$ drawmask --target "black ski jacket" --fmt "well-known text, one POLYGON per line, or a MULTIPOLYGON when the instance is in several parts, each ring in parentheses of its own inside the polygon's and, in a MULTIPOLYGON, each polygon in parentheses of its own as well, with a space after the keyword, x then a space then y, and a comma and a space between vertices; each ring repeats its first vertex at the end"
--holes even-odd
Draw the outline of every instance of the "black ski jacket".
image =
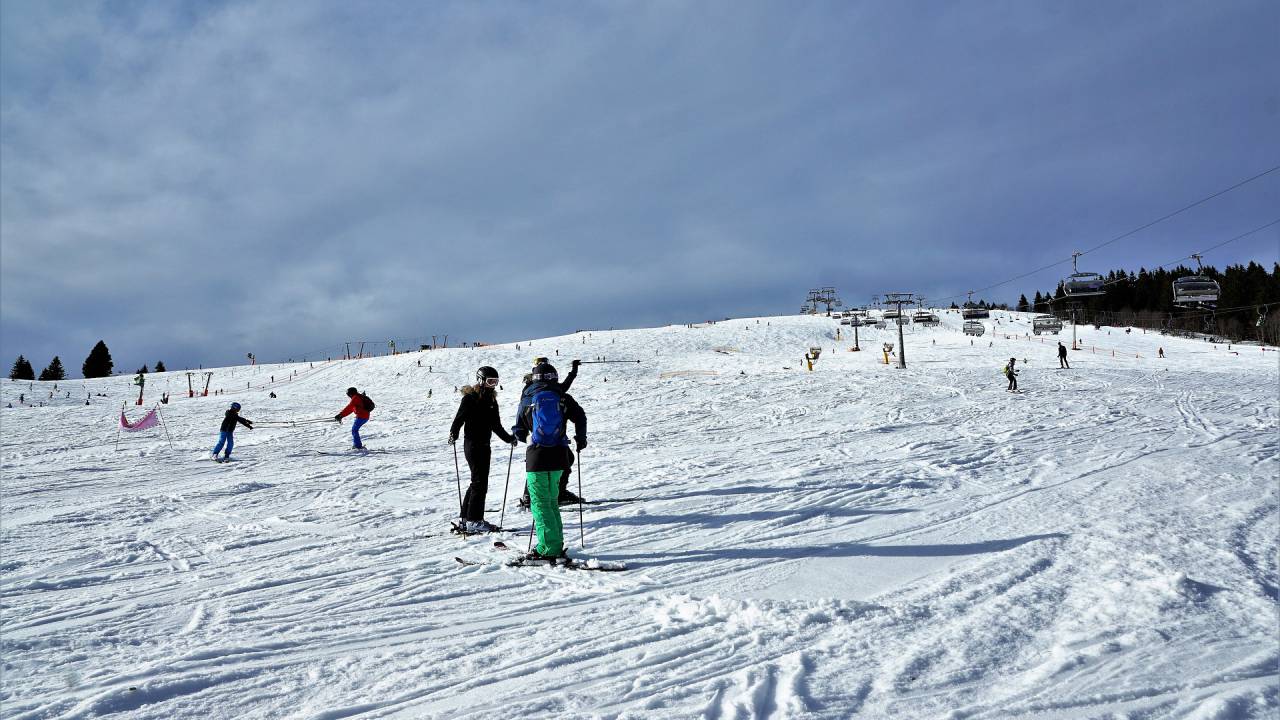
POLYGON ((252 422, 239 416, 237 411, 233 409, 228 409, 225 415, 220 428, 220 432, 234 432, 237 423, 243 424, 252 430, 252 422))
POLYGON ((502 426, 495 393, 471 385, 463 388, 461 401, 450 430, 451 436, 457 437, 460 429, 464 428, 465 440, 470 441, 482 441, 487 443, 492 432, 505 442, 510 443, 515 439, 502 426))

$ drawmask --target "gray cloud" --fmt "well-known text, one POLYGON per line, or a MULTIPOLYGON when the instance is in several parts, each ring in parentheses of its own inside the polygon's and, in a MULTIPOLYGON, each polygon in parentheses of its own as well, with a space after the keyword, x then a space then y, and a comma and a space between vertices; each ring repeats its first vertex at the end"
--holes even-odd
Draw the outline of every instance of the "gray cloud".
MULTIPOLYGON (((62 357, 74 369, 96 339, 106 339, 122 367, 163 359, 171 366, 293 356, 348 340, 430 335, 498 341, 591 327, 644 325, 735 314, 791 312, 809 285, 835 283, 856 300, 896 287, 939 297, 1003 279, 1101 241, 1276 163, 1280 155, 1280 55, 1274 40, 1280 9, 1270 2, 1139 4, 665 3, 546 4, 267 2, 103 5, 6 2, 0 13, 0 353, 62 357)), ((1276 218, 1280 179, 1273 176, 1088 258, 1095 267, 1155 265, 1276 218)), ((1208 261, 1276 260, 1279 236, 1273 231, 1227 246, 1208 261)), ((990 295, 1000 300, 1054 286, 1051 271, 990 295)))

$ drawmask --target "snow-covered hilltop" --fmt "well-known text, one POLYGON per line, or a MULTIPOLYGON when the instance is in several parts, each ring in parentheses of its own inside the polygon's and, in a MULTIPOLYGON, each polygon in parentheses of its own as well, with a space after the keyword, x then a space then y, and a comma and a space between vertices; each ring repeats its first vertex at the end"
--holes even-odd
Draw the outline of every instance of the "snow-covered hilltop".
MULTIPOLYGON (((897 342, 897 331, 860 328, 861 352, 849 352, 851 329, 824 317, 766 318, 641 330, 594 332, 477 349, 451 349, 361 360, 217 369, 210 385, 225 395, 187 399, 184 373, 149 375, 148 406, 168 387, 163 427, 115 439, 120 403, 137 395, 128 378, 53 383, 0 382, 3 441, 3 715, 7 718, 726 718, 1274 717, 1280 707, 1279 571, 1280 353, 1255 346, 1231 347, 1114 328, 1082 327, 1070 370, 1057 370, 1056 337, 1030 335, 1030 316, 996 311, 982 338, 965 337, 954 313, 939 328, 907 328, 907 369, 883 364, 881 342, 897 342), (453 452, 445 440, 462 386, 483 363, 501 371, 503 420, 511 422, 522 375, 539 354, 566 372, 571 358, 636 359, 641 364, 585 365, 572 391, 591 421, 581 478, 587 498, 624 500, 586 506, 581 550, 577 507, 563 510, 571 555, 628 563, 620 574, 502 566, 494 538, 524 549, 530 517, 514 506, 523 479, 522 448, 516 451, 504 524, 526 534, 461 538, 446 531, 459 506, 453 452), (349 384, 366 391, 379 405, 362 433, 373 454, 350 455, 348 427, 335 422, 239 430, 233 463, 208 461, 225 407, 234 399, 254 422, 331 418, 345 403, 349 384), (1019 359, 1021 394, 1007 394, 1001 368, 1011 356, 1019 359), (812 373, 803 368, 809 347, 823 348, 812 373)), ((508 452, 495 440, 488 518, 497 523, 508 452)))

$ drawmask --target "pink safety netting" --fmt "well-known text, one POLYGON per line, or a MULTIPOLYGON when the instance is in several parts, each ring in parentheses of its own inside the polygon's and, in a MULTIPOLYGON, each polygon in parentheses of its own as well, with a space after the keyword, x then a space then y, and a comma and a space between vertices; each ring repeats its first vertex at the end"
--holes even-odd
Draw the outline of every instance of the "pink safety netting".
POLYGON ((157 409, 153 409, 135 423, 130 423, 122 410, 120 420, 120 428, 127 431, 138 431, 148 429, 159 424, 157 409))

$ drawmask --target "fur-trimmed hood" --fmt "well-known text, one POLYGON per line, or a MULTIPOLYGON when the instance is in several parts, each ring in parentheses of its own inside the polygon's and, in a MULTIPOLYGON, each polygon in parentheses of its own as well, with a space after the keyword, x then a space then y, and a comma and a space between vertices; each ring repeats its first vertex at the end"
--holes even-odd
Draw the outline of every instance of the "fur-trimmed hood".
POLYGON ((496 397, 496 390, 490 390, 479 384, 471 384, 460 387, 460 393, 463 395, 478 395, 483 398, 487 389, 493 397, 496 397))

